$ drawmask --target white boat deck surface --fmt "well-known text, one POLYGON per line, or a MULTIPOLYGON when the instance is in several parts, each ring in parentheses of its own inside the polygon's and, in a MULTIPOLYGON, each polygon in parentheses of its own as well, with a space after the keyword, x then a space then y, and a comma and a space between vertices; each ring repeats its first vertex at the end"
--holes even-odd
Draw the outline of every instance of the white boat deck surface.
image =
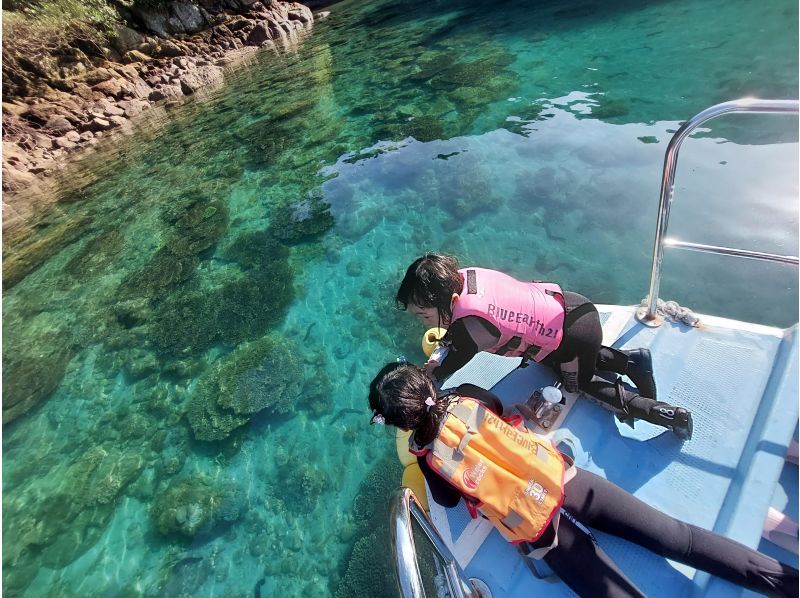
MULTIPOLYGON (((647 328, 633 319, 633 307, 598 306, 604 326, 604 343, 619 348, 648 347, 652 352, 659 399, 690 409, 694 416, 694 437, 685 443, 665 429, 638 420, 634 429, 618 422, 609 412, 581 397, 570 408, 554 435, 575 458, 576 464, 612 481, 653 506, 676 517, 727 536, 752 547, 758 547, 797 567, 797 556, 761 543, 762 526, 771 503, 790 507, 797 497, 795 464, 785 468, 785 454, 798 426, 798 326, 785 330, 702 316, 700 329, 669 322, 658 328, 647 328)), ((446 511, 431 501, 431 516, 469 578, 476 577, 488 584, 494 596, 530 596, 533 590, 547 596, 572 596, 572 592, 556 578, 536 579, 513 548, 484 519, 471 520, 463 503, 446 511)), ((595 533, 602 547, 647 596, 739 596, 752 594, 719 579, 667 560, 620 539, 600 533, 595 533)), ((446 382, 445 388, 468 382, 494 390, 507 405, 526 400, 533 390, 556 380, 552 371, 536 364, 517 370, 518 360, 481 353, 446 382)))

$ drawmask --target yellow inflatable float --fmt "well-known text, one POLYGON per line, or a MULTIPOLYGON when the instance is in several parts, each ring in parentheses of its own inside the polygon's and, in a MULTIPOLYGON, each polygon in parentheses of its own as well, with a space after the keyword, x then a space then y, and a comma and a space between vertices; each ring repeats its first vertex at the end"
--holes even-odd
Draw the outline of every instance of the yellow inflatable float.
POLYGON ((422 339, 422 350, 426 357, 430 357, 431 355, 438 345, 439 341, 443 338, 446 332, 445 328, 434 327, 425 332, 422 339))
POLYGON ((396 432, 396 444, 397 454, 400 461, 405 467, 402 478, 402 486, 410 488, 414 493, 426 512, 429 512, 429 505, 425 485, 424 476, 417 462, 417 458, 408 451, 408 441, 411 431, 404 431, 398 428, 396 432))
MULTIPOLYGON (((408 451, 408 443, 411 432, 402 430, 398 428, 396 432, 396 450, 399 461, 405 467, 402 478, 402 486, 410 488, 414 493, 426 512, 429 512, 429 507, 424 476, 417 462, 417 458, 408 451)), ((426 357, 430 357, 433 352, 437 347, 439 342, 444 336, 446 332, 445 328, 434 327, 426 331, 422 338, 422 350, 426 357)))

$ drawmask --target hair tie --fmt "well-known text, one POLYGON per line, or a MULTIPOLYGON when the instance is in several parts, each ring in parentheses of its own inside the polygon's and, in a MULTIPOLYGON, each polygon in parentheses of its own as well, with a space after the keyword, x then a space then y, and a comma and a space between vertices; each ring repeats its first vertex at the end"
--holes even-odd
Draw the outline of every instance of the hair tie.
POLYGON ((425 401, 425 403, 426 407, 427 405, 426 412, 429 412, 431 408, 432 407, 436 405, 436 401, 430 396, 428 396, 425 401))
POLYGON ((381 425, 385 425, 385 417, 381 414, 376 411, 373 411, 373 415, 370 421, 370 425, 375 424, 381 425))

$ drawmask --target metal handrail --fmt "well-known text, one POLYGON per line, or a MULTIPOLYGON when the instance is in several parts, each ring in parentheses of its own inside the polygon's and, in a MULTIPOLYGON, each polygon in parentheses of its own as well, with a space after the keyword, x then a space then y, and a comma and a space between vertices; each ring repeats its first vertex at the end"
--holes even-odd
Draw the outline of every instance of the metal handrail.
POLYGON ((412 491, 406 487, 401 487, 393 499, 390 508, 390 515, 393 549, 395 553, 399 586, 402 598, 424 598, 425 594, 416 554, 416 548, 413 534, 411 518, 415 519, 443 561, 451 595, 457 598, 479 598, 479 596, 439 534, 422 506, 412 491))
POLYGON ((674 194, 674 182, 678 153, 682 142, 690 133, 700 125, 715 117, 732 112, 771 113, 800 113, 800 102, 793 100, 763 100, 751 98, 745 98, 715 105, 699 113, 682 125, 673 136, 668 145, 665 154, 652 265, 646 313, 638 314, 641 320, 648 322, 657 322, 657 307, 664 247, 668 246, 678 248, 793 264, 798 264, 798 258, 794 256, 786 256, 692 243, 666 239, 670 210, 674 194))

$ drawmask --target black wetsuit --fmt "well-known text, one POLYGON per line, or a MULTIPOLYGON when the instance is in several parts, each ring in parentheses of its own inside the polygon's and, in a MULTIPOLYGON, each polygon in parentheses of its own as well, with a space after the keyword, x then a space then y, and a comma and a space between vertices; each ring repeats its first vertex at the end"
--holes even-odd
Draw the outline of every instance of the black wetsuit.
MULTIPOLYGON (((630 416, 644 419, 662 425, 659 408, 668 405, 631 392, 625 392, 624 405, 614 376, 608 379, 595 375, 598 355, 601 349, 603 333, 598 311, 589 299, 577 293, 564 291, 565 315, 561 345, 540 363, 550 367, 560 376, 560 364, 578 359, 578 385, 581 390, 616 409, 629 411, 630 416)), ((441 381, 468 363, 478 352, 488 350, 495 346, 501 335, 499 330, 487 320, 478 316, 468 316, 453 321, 444 339, 450 349, 442 364, 433 370, 434 377, 441 381)))
MULTIPOLYGON (((595 541, 594 537, 581 529, 575 522, 638 544, 660 555, 705 571, 748 589, 771 596, 798 596, 798 570, 721 535, 677 520, 653 508, 614 484, 590 472, 577 468, 575 476, 565 484, 563 510, 556 532, 552 525, 532 547, 539 548, 552 544, 553 534, 558 533, 558 545, 545 555, 544 560, 569 587, 581 596, 640 597, 645 596, 622 572, 595 541)), ((432 471, 422 456, 418 461, 435 501, 445 507, 455 506, 461 497, 459 491, 440 476, 432 471)), ((502 405, 494 394, 471 385, 456 388, 458 394, 478 399, 496 413, 502 413, 502 405)))

